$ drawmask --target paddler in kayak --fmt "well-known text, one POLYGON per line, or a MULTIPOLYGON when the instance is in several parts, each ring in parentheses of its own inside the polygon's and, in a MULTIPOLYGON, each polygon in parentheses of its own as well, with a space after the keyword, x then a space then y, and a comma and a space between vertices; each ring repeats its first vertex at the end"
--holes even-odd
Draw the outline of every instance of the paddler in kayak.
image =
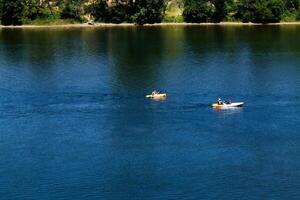
POLYGON ((155 95, 156 95, 160 93, 159 91, 155 90, 150 94, 155 95))
POLYGON ((220 105, 231 104, 231 100, 228 100, 224 101, 220 98, 218 98, 218 104, 220 105))
POLYGON ((166 98, 167 94, 166 96, 166 93, 162 93, 156 90, 154 90, 150 95, 146 95, 147 98, 156 99, 162 99, 166 98))
POLYGON ((224 104, 224 100, 223 102, 221 98, 218 98, 218 103, 219 105, 223 105, 224 104))
POLYGON ((243 107, 243 104, 245 103, 241 102, 231 102, 231 100, 225 101, 224 101, 220 98, 219 97, 217 103, 213 104, 212 105, 213 108, 223 109, 224 107, 224 109, 227 108, 242 107, 243 107))

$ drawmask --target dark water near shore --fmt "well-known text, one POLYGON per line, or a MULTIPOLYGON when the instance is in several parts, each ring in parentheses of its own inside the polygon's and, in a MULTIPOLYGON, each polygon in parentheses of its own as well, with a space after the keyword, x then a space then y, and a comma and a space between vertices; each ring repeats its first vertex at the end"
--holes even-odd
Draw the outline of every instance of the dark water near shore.
POLYGON ((165 27, 88 29, 54 29, 0 30, 0 199, 10 200, 117 199, 300 199, 300 26, 278 26, 228 27, 205 26, 201 27, 165 27), (208 106, 220 97, 246 102, 243 109, 220 111, 213 110, 208 106), (151 101, 144 98, 145 94, 155 88, 167 91, 169 96, 166 101, 151 101))

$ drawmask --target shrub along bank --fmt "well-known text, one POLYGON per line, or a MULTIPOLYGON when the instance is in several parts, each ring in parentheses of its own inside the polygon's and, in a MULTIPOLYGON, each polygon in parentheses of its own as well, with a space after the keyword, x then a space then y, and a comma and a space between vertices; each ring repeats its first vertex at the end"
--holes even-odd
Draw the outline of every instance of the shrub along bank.
POLYGON ((163 21, 186 22, 202 23, 206 22, 237 21, 246 22, 265 23, 285 21, 295 21, 300 18, 299 11, 300 0, 108 0, 16 0, 0 0, 0 19, 2 25, 42 24, 44 21, 46 24, 67 23, 81 23, 91 19, 99 22, 116 23, 120 23, 124 22, 140 24, 150 23, 159 23, 163 21), (173 1, 180 1, 181 7, 169 9, 168 6, 173 1), (175 10, 180 15, 173 15, 175 10))

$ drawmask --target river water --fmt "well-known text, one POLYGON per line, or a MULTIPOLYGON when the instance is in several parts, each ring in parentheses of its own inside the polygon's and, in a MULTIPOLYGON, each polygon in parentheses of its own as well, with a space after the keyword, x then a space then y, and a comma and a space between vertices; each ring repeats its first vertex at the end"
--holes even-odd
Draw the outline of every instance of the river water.
POLYGON ((0 198, 4 200, 48 200, 147 199, 300 199, 300 26, 185 26, 179 27, 138 27, 46 29, 0 29, 0 198), (218 97, 245 102, 245 108, 230 110, 214 110, 210 106, 218 97), (165 101, 151 101, 144 96, 154 89, 165 90, 169 94, 165 101))

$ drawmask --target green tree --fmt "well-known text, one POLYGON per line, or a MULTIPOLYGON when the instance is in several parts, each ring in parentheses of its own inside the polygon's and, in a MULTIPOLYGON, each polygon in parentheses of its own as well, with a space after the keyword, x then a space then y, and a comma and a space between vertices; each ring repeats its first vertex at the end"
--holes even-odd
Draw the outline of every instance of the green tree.
POLYGON ((62 12, 61 13, 61 17, 65 19, 71 18, 72 19, 81 20, 81 15, 82 15, 84 11, 83 6, 84 0, 67 0, 63 6, 62 12))
POLYGON ((216 9, 212 2, 205 0, 185 0, 184 3, 184 7, 183 16, 185 21, 188 22, 199 23, 204 22, 208 22, 213 21, 213 16, 215 15, 216 9))
POLYGON ((255 6, 255 15, 253 21, 253 22, 262 23, 274 23, 279 22, 283 13, 284 2, 281 0, 267 0, 269 1, 261 0, 257 0, 255 6))
POLYGON ((238 4, 238 12, 236 16, 236 17, 244 22, 269 23, 272 22, 279 22, 283 13, 284 9, 284 4, 283 0, 241 0, 238 4))
POLYGON ((96 0, 93 4, 91 9, 91 13, 93 17, 94 17, 96 21, 110 22, 115 23, 121 23, 125 21, 128 21, 129 17, 128 10, 129 12, 129 4, 122 3, 117 1, 118 2, 112 2, 114 3, 109 6, 107 5, 106 0, 96 0))
POLYGON ((255 16, 255 12, 256 8, 255 9, 256 1, 257 0, 239 0, 241 1, 237 2, 237 7, 238 11, 235 17, 243 22, 248 22, 253 21, 255 16))
POLYGON ((1 21, 3 10, 3 0, 0 0, 0 23, 1 21))
POLYGON ((134 22, 140 25, 142 25, 146 23, 152 24, 153 23, 158 23, 162 21, 163 20, 165 11, 166 5, 164 0, 138 0, 135 5, 136 7, 137 12, 133 15, 132 20, 134 22))
POLYGON ((9 0, 3 0, 2 5, 1 23, 6 26, 9 25, 21 25, 23 22, 25 15, 25 5, 23 0, 17 0, 13 1, 9 0))
POLYGON ((226 1, 227 0, 214 0, 213 3, 215 7, 215 11, 213 17, 213 21, 216 22, 220 22, 225 19, 226 15, 227 15, 226 4, 225 5, 226 1))
POLYGON ((288 10, 298 10, 299 8, 300 3, 299 0, 285 0, 285 8, 288 10))
POLYGON ((127 16, 127 10, 128 6, 123 4, 118 3, 118 4, 115 5, 108 8, 108 15, 106 17, 105 21, 108 22, 117 23, 121 23, 127 21, 128 17, 127 16))
POLYGON ((90 11, 91 15, 95 18, 96 21, 106 21, 106 19, 109 13, 108 12, 108 7, 106 1, 107 0, 97 0, 93 2, 90 7, 90 11))
POLYGON ((234 21, 236 20, 237 12, 238 14, 238 9, 237 2, 234 0, 226 0, 225 3, 225 21, 234 21))
POLYGON ((26 10, 24 12, 26 13, 24 13, 27 19, 33 20, 39 18, 46 18, 50 16, 52 11, 51 10, 47 5, 47 4, 42 3, 38 0, 25 0, 25 5, 26 10))

